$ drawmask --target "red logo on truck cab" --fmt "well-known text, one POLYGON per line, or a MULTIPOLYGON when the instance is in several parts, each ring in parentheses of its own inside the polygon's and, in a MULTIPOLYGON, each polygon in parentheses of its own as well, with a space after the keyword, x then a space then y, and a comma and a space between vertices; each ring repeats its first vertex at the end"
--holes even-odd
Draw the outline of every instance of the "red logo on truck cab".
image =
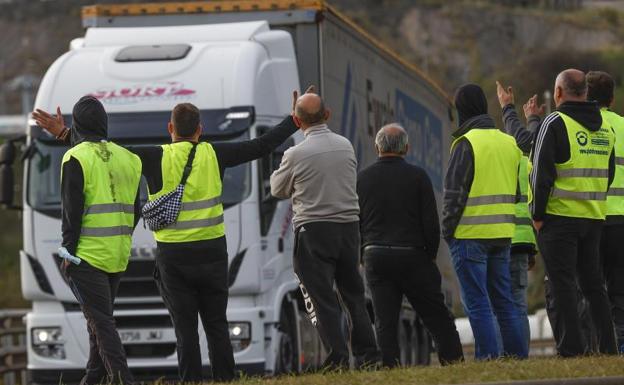
POLYGON ((104 87, 90 94, 104 103, 113 104, 132 104, 144 101, 165 100, 190 99, 196 94, 195 90, 184 88, 183 83, 177 82, 160 82, 156 83, 148 83, 122 87, 118 88, 114 87, 104 87))

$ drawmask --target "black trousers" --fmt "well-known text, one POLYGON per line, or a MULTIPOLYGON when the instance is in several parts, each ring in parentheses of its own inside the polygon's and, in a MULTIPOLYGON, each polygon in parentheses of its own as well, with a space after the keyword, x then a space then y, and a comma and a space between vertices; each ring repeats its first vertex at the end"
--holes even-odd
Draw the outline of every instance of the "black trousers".
POLYGON ((617 340, 620 351, 624 351, 624 246, 622 242, 624 235, 624 224, 616 225, 605 225, 602 232, 601 251, 603 262, 604 277, 606 281, 608 296, 610 300, 612 316, 615 326, 617 340))
POLYGON ((201 319, 208 343, 208 351, 214 381, 231 381, 234 377, 234 361, 226 314, 228 299, 228 265, 227 250, 212 248, 197 249, 182 246, 165 250, 160 247, 156 261, 155 278, 164 301, 172 319, 176 335, 180 378, 183 383, 203 381, 198 329, 198 314, 201 319))
POLYGON ((122 273, 107 273, 90 265, 84 260, 78 265, 63 263, 63 269, 68 283, 72 291, 79 302, 87 322, 90 350, 85 374, 80 383, 81 385, 109 383, 118 384, 133 384, 133 379, 128 367, 125 352, 115 325, 115 321, 113 317, 113 305, 122 273))
POLYGON ((371 321, 366 308, 363 279, 359 271, 359 222, 349 223, 315 222, 302 225, 296 231, 295 251, 293 264, 295 272, 299 280, 309 318, 316 327, 328 354, 323 366, 330 368, 345 368, 349 366, 349 350, 346 336, 343 330, 343 315, 341 303, 345 306, 350 317, 351 349, 356 361, 356 366, 378 363, 379 356, 371 321))
POLYGON ((442 365, 463 360, 463 352, 458 333, 456 329, 453 316, 445 305, 444 297, 441 291, 441 278, 439 270, 434 261, 422 252, 411 250, 393 250, 377 248, 365 248, 364 255, 367 282, 372 293, 378 342, 380 347, 384 366, 393 367, 399 364, 400 353, 398 341, 399 316, 404 295, 420 317, 436 343, 438 350, 438 357, 442 365))
POLYGON ((549 215, 545 218, 543 226, 538 233, 538 244, 544 260, 547 275, 550 281, 557 317, 557 321, 553 329, 559 355, 567 357, 582 355, 588 352, 588 347, 583 336, 578 309, 577 280, 583 294, 588 301, 597 336, 599 353, 612 354, 617 353, 609 302, 601 272, 599 254, 600 239, 603 221, 580 219, 549 215))
MULTIPOLYGON (((577 308, 581 325, 583 342, 587 347, 587 353, 598 353, 598 344, 596 332, 592 318, 588 301, 586 300, 577 283, 577 295, 578 299, 577 308)), ((562 328, 561 324, 562 320, 558 317, 555 305, 555 300, 550 281, 546 275, 544 282, 546 309, 548 318, 553 330, 562 328)))

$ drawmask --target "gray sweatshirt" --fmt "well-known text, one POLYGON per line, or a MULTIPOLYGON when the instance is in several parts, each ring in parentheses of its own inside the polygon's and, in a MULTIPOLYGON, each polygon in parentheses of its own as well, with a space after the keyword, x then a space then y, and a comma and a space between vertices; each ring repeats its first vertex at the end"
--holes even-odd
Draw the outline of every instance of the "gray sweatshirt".
POLYGON ((332 132, 326 124, 309 127, 304 133, 305 139, 300 143, 288 149, 284 154, 279 169, 272 174, 270 180, 272 195, 279 198, 291 198, 294 212, 293 222, 296 229, 305 223, 316 222, 336 222, 340 223, 357 222, 359 218, 359 210, 358 197, 356 191, 357 163, 352 145, 346 138, 332 132))

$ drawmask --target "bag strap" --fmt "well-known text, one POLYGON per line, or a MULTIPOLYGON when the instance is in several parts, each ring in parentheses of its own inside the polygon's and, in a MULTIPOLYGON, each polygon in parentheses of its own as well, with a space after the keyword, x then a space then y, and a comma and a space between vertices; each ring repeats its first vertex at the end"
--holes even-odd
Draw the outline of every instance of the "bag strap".
POLYGON ((186 182, 192 170, 192 165, 195 155, 196 151, 197 143, 194 143, 192 148, 188 156, 187 162, 184 168, 183 175, 180 184, 185 185, 186 182))

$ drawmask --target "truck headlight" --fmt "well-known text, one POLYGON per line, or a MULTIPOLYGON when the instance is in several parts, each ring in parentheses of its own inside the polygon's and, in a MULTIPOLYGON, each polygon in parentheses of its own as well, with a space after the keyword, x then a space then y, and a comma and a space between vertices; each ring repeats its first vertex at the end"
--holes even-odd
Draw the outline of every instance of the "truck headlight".
POLYGON ((229 335, 232 346, 234 352, 238 352, 243 350, 249 346, 251 341, 251 326, 249 322, 231 322, 228 324, 229 330, 229 335))
POLYGON ((62 334, 62 329, 59 327, 47 327, 43 328, 33 328, 31 331, 32 335, 31 344, 35 353, 43 357, 59 359, 65 359, 66 356, 64 346, 65 341, 62 334))

